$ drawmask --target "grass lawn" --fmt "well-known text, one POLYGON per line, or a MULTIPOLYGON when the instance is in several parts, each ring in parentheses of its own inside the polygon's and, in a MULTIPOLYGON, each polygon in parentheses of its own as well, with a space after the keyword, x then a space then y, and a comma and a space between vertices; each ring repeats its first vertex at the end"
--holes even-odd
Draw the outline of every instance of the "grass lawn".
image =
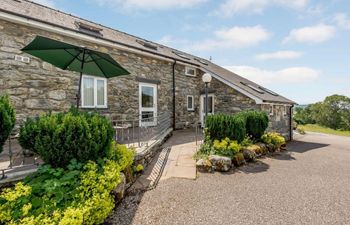
POLYGON ((314 124, 308 124, 306 125, 298 125, 298 127, 304 129, 307 133, 307 131, 314 132, 329 134, 344 136, 346 136, 350 137, 350 131, 344 131, 336 130, 329 128, 324 127, 314 124))

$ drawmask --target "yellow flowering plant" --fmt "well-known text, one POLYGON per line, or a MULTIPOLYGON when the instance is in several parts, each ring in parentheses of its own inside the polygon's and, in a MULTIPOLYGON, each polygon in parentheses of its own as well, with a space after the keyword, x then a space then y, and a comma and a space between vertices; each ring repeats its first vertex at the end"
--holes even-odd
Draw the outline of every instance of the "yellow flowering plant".
POLYGON ((134 151, 128 149, 124 146, 113 143, 110 150, 112 155, 102 159, 98 159, 96 162, 90 161, 84 164, 80 163, 73 159, 67 168, 53 168, 48 165, 41 166, 36 173, 28 177, 22 182, 16 184, 14 188, 10 188, 4 189, 0 196, 0 224, 25 225, 66 225, 97 224, 103 223, 114 207, 114 199, 110 192, 120 183, 120 171, 133 164, 134 151))
POLYGON ((241 147, 237 142, 238 141, 231 140, 228 138, 226 138, 220 141, 215 139, 213 143, 214 153, 218 155, 225 156, 232 158, 235 155, 240 151, 241 147))

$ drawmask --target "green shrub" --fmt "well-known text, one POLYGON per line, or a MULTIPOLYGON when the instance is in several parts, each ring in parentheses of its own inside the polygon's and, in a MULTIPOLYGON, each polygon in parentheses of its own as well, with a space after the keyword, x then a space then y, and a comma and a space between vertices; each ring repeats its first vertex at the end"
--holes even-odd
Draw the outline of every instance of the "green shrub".
POLYGON ((246 134, 245 123, 244 118, 232 115, 218 114, 214 114, 216 115, 209 115, 206 120, 205 124, 208 131, 212 140, 216 139, 220 140, 225 138, 227 137, 231 139, 236 140, 240 143, 244 138, 246 134))
POLYGON ((5 96, 0 96, 0 154, 3 150, 3 146, 10 135, 13 128, 14 128, 16 119, 15 111, 13 107, 10 102, 9 98, 6 94, 5 96))
POLYGON ((70 161, 75 158, 80 162, 85 162, 106 156, 112 140, 113 132, 113 128, 111 124, 107 119, 96 113, 82 113, 75 110, 71 110, 67 113, 49 114, 33 119, 28 119, 20 129, 20 133, 19 142, 23 148, 30 150, 40 155, 43 161, 54 167, 63 167, 69 164, 70 161))
POLYGON ((296 130, 299 134, 304 135, 306 134, 305 129, 301 127, 297 127, 296 130))
POLYGON ((214 154, 222 156, 226 156, 231 158, 239 152, 241 148, 237 141, 233 141, 228 138, 226 138, 220 141, 218 140, 214 140, 213 145, 214 150, 214 154))
POLYGON ((275 132, 269 132, 263 135, 262 135, 261 139, 264 143, 268 144, 272 144, 278 147, 286 143, 285 138, 279 134, 275 132))
POLYGON ((137 166, 134 166, 134 171, 137 173, 141 172, 145 169, 144 168, 142 164, 138 164, 137 166))
POLYGON ((244 147, 250 146, 254 144, 253 140, 250 140, 252 139, 248 136, 246 136, 240 144, 243 148, 244 147))
POLYGON ((113 152, 124 155, 119 155, 119 160, 115 160, 107 158, 100 159, 95 162, 90 161, 84 164, 73 159, 66 168, 54 168, 48 165, 40 166, 37 172, 25 179, 24 182, 17 183, 15 187, 10 189, 5 189, 0 195, 0 224, 33 225, 49 224, 70 225, 93 224, 102 224, 115 206, 113 196, 110 194, 120 182, 120 173, 121 167, 120 162, 124 165, 131 165, 133 160, 130 156, 134 154, 132 150, 126 151, 125 146, 113 144, 111 148, 113 152))
POLYGON ((243 111, 237 114, 237 116, 244 118, 245 122, 246 129, 247 135, 251 137, 254 140, 259 140, 264 133, 268 126, 269 119, 266 113, 267 112, 259 111, 254 111, 251 110, 247 111, 243 111))

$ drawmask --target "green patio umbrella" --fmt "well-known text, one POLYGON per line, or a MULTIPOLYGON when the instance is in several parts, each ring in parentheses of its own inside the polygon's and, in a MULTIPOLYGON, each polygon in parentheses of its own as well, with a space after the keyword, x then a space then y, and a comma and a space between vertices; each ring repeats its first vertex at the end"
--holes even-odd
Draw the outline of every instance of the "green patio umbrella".
POLYGON ((77 108, 79 108, 82 74, 91 75, 108 78, 130 74, 129 72, 113 59, 110 55, 92 50, 83 47, 77 46, 40 36, 37 36, 32 42, 22 49, 22 51, 37 57, 61 69, 80 72, 79 89, 77 96, 77 108))

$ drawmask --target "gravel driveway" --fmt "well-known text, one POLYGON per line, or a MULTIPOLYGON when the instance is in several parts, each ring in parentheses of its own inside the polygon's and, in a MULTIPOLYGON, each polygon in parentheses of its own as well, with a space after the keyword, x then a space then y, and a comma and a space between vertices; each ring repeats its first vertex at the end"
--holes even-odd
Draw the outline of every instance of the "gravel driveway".
POLYGON ((133 224, 137 225, 154 224, 184 224, 188 225, 211 224, 225 225, 240 224, 318 224, 350 224, 350 138, 312 133, 302 136, 297 136, 295 141, 288 145, 288 152, 284 152, 273 157, 261 159, 260 162, 242 167, 231 173, 227 174, 216 173, 212 174, 199 173, 197 181, 173 178, 160 182, 156 189, 137 195, 126 198, 109 220, 108 224, 133 224))

